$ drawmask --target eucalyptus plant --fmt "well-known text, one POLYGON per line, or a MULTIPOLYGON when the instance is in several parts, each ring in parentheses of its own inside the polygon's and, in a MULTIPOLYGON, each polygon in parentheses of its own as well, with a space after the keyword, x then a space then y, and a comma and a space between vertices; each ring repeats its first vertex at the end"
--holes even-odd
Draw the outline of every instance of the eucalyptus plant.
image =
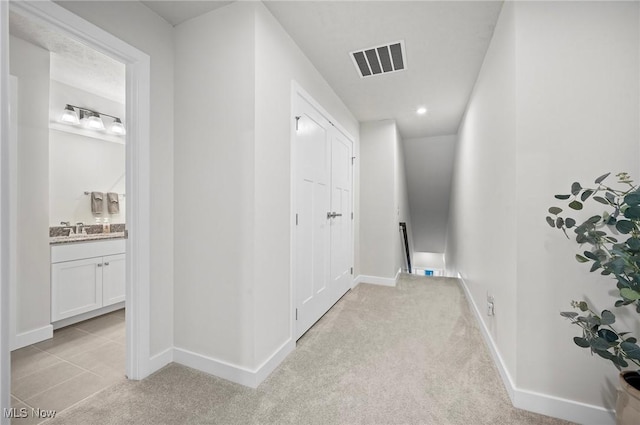
MULTIPOLYGON (((633 308, 640 316, 640 189, 631 179, 628 173, 623 172, 616 175, 618 180, 614 188, 605 182, 611 173, 604 174, 596 179, 593 187, 584 187, 578 182, 573 183, 569 194, 555 195, 556 200, 565 201, 569 209, 580 212, 588 201, 602 204, 605 210, 602 214, 592 216, 580 223, 566 214, 561 207, 553 206, 548 209, 550 215, 545 218, 550 226, 560 230, 569 238, 569 231, 575 233, 575 242, 586 249, 574 257, 580 263, 590 264, 590 272, 597 272, 612 279, 617 289, 615 307, 633 308)), ((640 347, 636 338, 628 332, 620 332, 614 328, 616 317, 612 311, 604 310, 599 313, 591 309, 586 301, 574 301, 570 304, 576 311, 563 312, 560 314, 582 329, 582 337, 574 337, 575 344, 611 361, 618 370, 628 367, 631 362, 640 368, 640 347)))

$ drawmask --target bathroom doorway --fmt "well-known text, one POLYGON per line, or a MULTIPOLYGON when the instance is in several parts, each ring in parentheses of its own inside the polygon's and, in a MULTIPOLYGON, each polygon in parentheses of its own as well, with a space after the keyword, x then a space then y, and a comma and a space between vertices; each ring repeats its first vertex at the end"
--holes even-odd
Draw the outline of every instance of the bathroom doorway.
MULTIPOLYGON (((126 195, 126 225, 129 237, 125 241, 125 253, 121 263, 125 264, 124 282, 126 297, 126 337, 124 341, 126 362, 124 368, 129 379, 141 379, 150 373, 149 358, 149 322, 148 318, 149 304, 149 223, 149 57, 143 53, 53 3, 47 2, 11 2, 9 8, 11 13, 33 22, 47 31, 61 35, 93 49, 123 64, 127 74, 124 119, 112 114, 126 124, 125 162, 126 176, 125 190, 121 193, 126 195)), ((15 256, 15 251, 5 244, 2 248, 2 271, 5 276, 15 271, 16 265, 11 263, 15 256), (10 273, 5 273, 7 264, 10 273)), ((37 326, 30 322, 30 337, 37 340, 50 331, 53 325, 37 326)), ((3 220, 2 235, 19 230, 6 224, 16 221, 20 212, 10 213, 9 221, 3 220)), ((8 308, 10 317, 23 314, 3 297, 3 309, 8 308)), ((3 190, 2 195, 3 211, 7 211, 11 203, 10 194, 3 190)), ((3 136, 3 152, 9 152, 9 163, 15 160, 15 152, 6 148, 10 141, 3 136)), ((12 181, 9 177, 9 167, 3 167, 1 179, 4 187, 12 181)), ((10 331, 3 315, 2 340, 7 342, 10 331)), ((1 395, 3 407, 9 407, 11 402, 3 386, 1 395)), ((11 375, 6 361, 2 361, 2 379, 11 375)), ((106 270, 107 263, 111 264, 108 252, 102 258, 100 267, 106 270)), ((2 359, 9 358, 8 344, 2 344, 2 359)), ((64 227, 73 227, 82 234, 86 223, 78 227, 77 222, 64 227)), ((2 279, 3 294, 9 293, 9 282, 2 279)), ((113 312, 110 317, 115 320, 125 318, 121 313, 113 312)), ((1 39, 8 39, 8 28, 3 26, 1 39)), ((1 77, 3 81, 8 81, 7 69, 3 68, 1 77)), ((37 157, 45 154, 34 151, 28 153, 37 157)), ((87 192, 99 192, 99 189, 86 188, 87 192)), ((25 132, 38 130, 26 127, 25 132)), ((28 86, 25 90, 36 89, 28 86)), ((75 105, 89 108, 88 105, 75 105)), ((35 229, 24 229, 28 232, 35 229)), ((28 297, 34 294, 22 295, 28 297)))
POLYGON ((12 408, 29 413, 35 410, 59 412, 87 397, 125 379, 126 202, 126 174, 125 65, 73 39, 51 30, 15 12, 10 12, 10 66, 12 95, 12 159, 10 193, 12 200, 12 229, 25 229, 11 238, 12 272, 11 381, 12 408))

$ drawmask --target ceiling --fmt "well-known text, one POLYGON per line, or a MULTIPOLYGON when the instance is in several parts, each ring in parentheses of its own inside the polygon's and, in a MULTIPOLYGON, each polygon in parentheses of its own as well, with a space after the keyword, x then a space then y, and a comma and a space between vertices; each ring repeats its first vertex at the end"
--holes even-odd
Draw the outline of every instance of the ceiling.
POLYGON ((10 34, 51 52, 50 61, 50 79, 90 92, 107 99, 123 104, 125 103, 125 65, 103 54, 59 33, 42 26, 11 11, 10 16, 10 34))
POLYGON ((163 0, 158 0, 154 1, 142 1, 142 3, 162 17, 169 23, 174 26, 178 25, 183 22, 229 4, 234 1, 212 0, 207 1, 203 0, 198 1, 186 0, 175 0, 171 1, 163 0))
POLYGON ((394 119, 402 136, 408 138, 456 134, 460 122, 490 41, 503 2, 494 1, 270 1, 265 1, 266 6, 305 53, 359 121, 394 119), (361 78, 358 74, 349 53, 353 51, 381 45, 404 39, 406 51, 406 71, 361 78), (427 107, 428 113, 419 117, 415 110, 420 106, 427 107))
MULTIPOLYGON (((455 134, 480 68, 502 5, 501 1, 293 1, 264 0, 265 5, 314 64, 359 121, 394 119, 402 136, 408 138, 455 134), (406 48, 406 70, 362 79, 358 74, 349 53, 356 50, 377 46, 402 39, 406 48), (415 110, 422 105, 428 109, 427 114, 418 116, 415 110)), ((195 17, 232 3, 228 1, 155 0, 141 2, 174 26, 195 17)))

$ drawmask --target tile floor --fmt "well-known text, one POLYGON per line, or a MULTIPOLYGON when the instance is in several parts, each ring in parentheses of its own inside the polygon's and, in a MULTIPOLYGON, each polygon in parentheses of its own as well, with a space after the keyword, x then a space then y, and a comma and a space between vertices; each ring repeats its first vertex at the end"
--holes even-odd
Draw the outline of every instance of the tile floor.
POLYGON ((26 412, 25 417, 11 420, 13 424, 26 425, 42 423, 46 418, 32 416, 32 409, 55 410, 57 414, 92 395, 125 379, 125 316, 123 309, 54 331, 53 338, 12 352, 11 360, 12 374, 11 390, 12 396, 12 406, 18 412, 26 412))

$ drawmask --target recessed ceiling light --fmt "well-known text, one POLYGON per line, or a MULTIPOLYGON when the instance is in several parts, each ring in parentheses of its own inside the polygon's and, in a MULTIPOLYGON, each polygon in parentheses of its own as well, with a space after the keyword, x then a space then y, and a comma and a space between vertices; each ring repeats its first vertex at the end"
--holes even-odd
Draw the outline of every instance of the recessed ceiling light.
POLYGON ((425 107, 419 107, 416 111, 417 114, 422 115, 426 114, 427 112, 427 108, 425 107))

